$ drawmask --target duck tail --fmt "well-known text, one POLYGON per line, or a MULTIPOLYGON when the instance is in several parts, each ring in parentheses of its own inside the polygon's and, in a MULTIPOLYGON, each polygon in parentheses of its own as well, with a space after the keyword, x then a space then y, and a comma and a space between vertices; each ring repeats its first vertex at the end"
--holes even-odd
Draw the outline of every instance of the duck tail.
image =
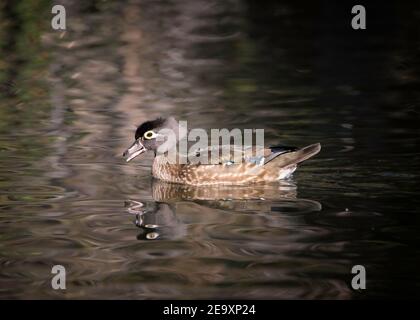
POLYGON ((265 166, 272 167, 286 167, 298 164, 310 158, 318 153, 321 149, 320 143, 316 143, 297 150, 291 151, 284 153, 279 153, 277 157, 270 159, 270 161, 265 163, 265 166))

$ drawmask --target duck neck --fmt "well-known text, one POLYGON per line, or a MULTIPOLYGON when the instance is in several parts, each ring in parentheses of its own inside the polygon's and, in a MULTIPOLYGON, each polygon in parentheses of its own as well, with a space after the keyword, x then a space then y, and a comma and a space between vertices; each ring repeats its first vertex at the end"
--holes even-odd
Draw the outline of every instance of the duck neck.
POLYGON ((156 178, 166 181, 174 182, 178 182, 178 173, 180 169, 181 164, 177 162, 179 158, 179 154, 176 154, 176 159, 173 154, 171 157, 165 154, 157 154, 153 160, 152 171, 152 175, 156 178), (175 160, 172 159, 175 158, 175 160))

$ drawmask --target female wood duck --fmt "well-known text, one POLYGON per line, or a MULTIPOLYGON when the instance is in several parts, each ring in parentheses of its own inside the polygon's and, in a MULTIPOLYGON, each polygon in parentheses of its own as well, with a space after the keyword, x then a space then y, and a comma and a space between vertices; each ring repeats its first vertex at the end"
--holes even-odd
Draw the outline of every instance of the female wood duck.
MULTIPOLYGON (((232 146, 220 146, 219 149, 227 148, 232 152, 224 153, 217 164, 191 163, 190 158, 177 153, 177 159, 189 159, 185 161, 172 162, 168 160, 166 153, 172 148, 176 148, 176 143, 184 137, 180 132, 178 123, 173 117, 166 119, 159 118, 155 120, 145 122, 138 127, 135 133, 135 141, 123 154, 127 162, 133 159, 148 150, 154 151, 155 155, 152 167, 152 177, 168 182, 195 185, 213 185, 217 184, 232 185, 272 182, 288 178, 296 169, 298 164, 317 154, 321 148, 319 143, 310 145, 301 149, 282 146, 264 148, 263 155, 256 158, 255 147, 247 148, 239 148, 242 158, 241 162, 233 161, 233 151, 235 151, 235 160, 237 160, 238 147, 232 146), (174 145, 168 144, 168 139, 164 138, 162 132, 174 132, 176 137, 174 145), (166 147, 162 149, 165 143, 166 147)), ((199 150, 199 153, 214 151, 214 147, 199 150)))

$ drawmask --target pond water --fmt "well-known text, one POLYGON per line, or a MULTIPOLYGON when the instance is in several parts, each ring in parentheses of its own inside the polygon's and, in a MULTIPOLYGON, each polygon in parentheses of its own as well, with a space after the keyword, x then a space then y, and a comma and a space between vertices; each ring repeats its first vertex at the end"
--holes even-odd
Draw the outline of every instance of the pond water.
POLYGON ((11 1, 1 9, 0 107, 0 298, 132 299, 195 298, 349 299, 419 297, 420 223, 418 187, 419 175, 419 104, 420 4, 400 6, 395 1, 368 8, 368 30, 356 31, 350 28, 351 6, 318 2, 303 7, 292 1, 267 1, 263 6, 252 0, 117 1, 72 1, 62 1, 67 10, 67 32, 49 30, 50 8, 48 1, 27 1, 19 6, 11 1), (151 155, 126 163, 121 154, 132 141, 136 124, 167 114, 188 122, 189 127, 212 128, 265 128, 265 143, 303 146, 320 141, 323 151, 300 167, 291 180, 274 185, 201 188, 167 184, 150 178, 151 155), (51 268, 58 263, 67 268, 67 290, 51 290, 51 268), (360 264, 366 268, 367 290, 356 291, 351 288, 352 266, 360 264))

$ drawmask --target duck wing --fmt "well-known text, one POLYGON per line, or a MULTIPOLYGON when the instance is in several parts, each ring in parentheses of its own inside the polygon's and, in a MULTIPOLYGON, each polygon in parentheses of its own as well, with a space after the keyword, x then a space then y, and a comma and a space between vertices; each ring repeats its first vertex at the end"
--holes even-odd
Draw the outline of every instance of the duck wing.
POLYGON ((304 161, 310 158, 318 153, 321 149, 320 143, 316 143, 305 147, 300 149, 295 148, 293 151, 293 149, 282 151, 284 150, 273 150, 272 154, 266 159, 264 165, 280 167, 286 167, 291 165, 295 165, 304 161))
POLYGON ((222 165, 228 165, 244 163, 253 163, 259 165, 264 165, 278 156, 285 153, 297 150, 295 147, 281 146, 266 148, 258 148, 254 146, 223 145, 221 146, 211 146, 206 148, 190 151, 188 158, 188 164, 197 164, 204 165, 209 164, 213 165, 217 164, 222 165))
POLYGON ((318 153, 321 148, 319 142, 300 149, 295 147, 280 145, 262 149, 259 149, 255 146, 245 146, 231 145, 213 146, 201 149, 197 149, 189 153, 188 160, 188 164, 212 165, 216 164, 223 165, 230 165, 244 163, 253 163, 259 165, 266 165, 287 166, 293 164, 297 164, 304 161, 318 153))

